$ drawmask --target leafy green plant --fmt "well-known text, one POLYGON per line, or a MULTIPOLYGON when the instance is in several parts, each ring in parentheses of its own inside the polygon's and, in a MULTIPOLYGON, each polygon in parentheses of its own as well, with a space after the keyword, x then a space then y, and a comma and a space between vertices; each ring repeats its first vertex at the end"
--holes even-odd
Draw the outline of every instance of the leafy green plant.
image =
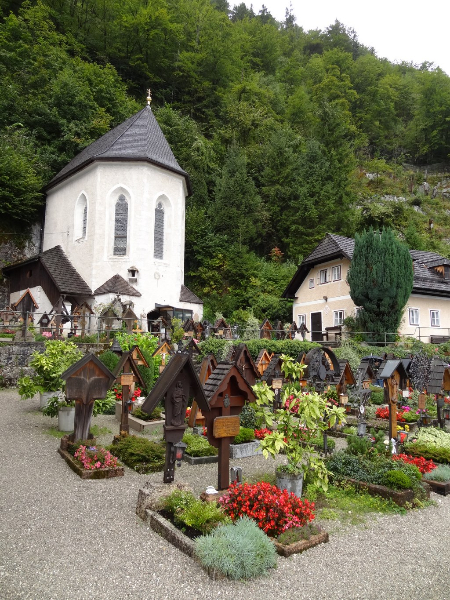
POLYGON ((94 401, 93 412, 93 416, 96 416, 100 414, 112 415, 115 414, 115 406, 116 400, 114 392, 112 390, 108 390, 105 398, 101 399, 97 399, 94 401))
POLYGON ((64 392, 59 392, 50 398, 45 406, 42 411, 44 415, 52 418, 58 416, 59 408, 66 407, 75 407, 75 400, 70 401, 66 399, 64 392))
POLYGON ((214 502, 204 502, 195 498, 191 492, 176 490, 163 500, 163 509, 169 513, 176 525, 182 529, 185 527, 189 527, 197 531, 201 534, 205 534, 209 533, 220 524, 231 522, 230 518, 226 516, 220 507, 214 502))
POLYGON ((271 427, 276 422, 276 429, 259 442, 266 458, 270 455, 274 458, 283 451, 287 458, 287 464, 280 467, 283 471, 293 474, 303 472, 305 478, 321 485, 325 491, 328 484, 328 471, 322 458, 318 457, 315 451, 313 440, 329 427, 334 425, 337 421, 341 422, 345 421, 343 408, 327 403, 326 395, 321 395, 313 391, 305 392, 295 383, 300 377, 305 367, 295 362, 291 358, 282 355, 282 369, 286 378, 292 382, 284 386, 282 390, 282 408, 273 413, 271 409, 273 403, 274 393, 264 381, 253 386, 256 396, 255 408, 258 419, 262 419, 266 427, 271 427))
POLYGON ((371 391, 370 400, 371 403, 376 405, 380 405, 384 404, 385 400, 384 399, 384 389, 376 386, 372 386, 370 387, 371 391))
POLYGON ((183 442, 187 444, 185 452, 189 455, 194 457, 211 456, 216 456, 218 453, 218 449, 210 445, 206 438, 202 436, 191 434, 185 433, 183 437, 183 442))
POLYGON ((120 438, 117 444, 113 444, 107 448, 125 464, 139 473, 149 473, 164 470, 166 444, 162 443, 157 443, 142 437, 132 436, 125 436, 120 438))
POLYGON ((32 398, 37 392, 54 391, 64 389, 65 383, 61 378, 62 373, 82 357, 82 353, 74 343, 69 341, 51 340, 45 342, 45 349, 43 353, 38 352, 34 352, 30 361, 30 366, 35 370, 35 377, 24 377, 18 380, 19 388, 19 393, 23 399, 32 398))
POLYGON ((436 468, 429 472, 424 474, 423 477, 425 480, 429 480, 445 482, 450 482, 450 466, 446 465, 438 465, 436 468))
POLYGON ((200 537, 195 540, 195 554, 203 566, 214 571, 218 571, 231 579, 247 579, 267 574, 269 569, 276 566, 277 558, 274 546, 269 539, 258 527, 255 522, 244 516, 234 524, 220 526, 209 535, 200 537))
POLYGON ((254 429, 250 428, 240 427, 240 431, 238 435, 234 437, 233 444, 241 444, 250 442, 254 440, 255 438, 254 429))

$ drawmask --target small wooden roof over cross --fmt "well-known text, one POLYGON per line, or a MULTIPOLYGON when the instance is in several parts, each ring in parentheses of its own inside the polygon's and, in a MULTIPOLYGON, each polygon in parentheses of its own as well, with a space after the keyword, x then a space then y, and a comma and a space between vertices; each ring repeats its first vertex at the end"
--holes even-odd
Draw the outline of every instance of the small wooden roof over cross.
POLYGON ((398 379, 400 390, 405 388, 408 377, 402 361, 398 359, 392 360, 387 360, 385 365, 382 371, 377 375, 381 379, 388 379, 392 376, 396 374, 398 379))
POLYGON ((259 352, 259 353, 257 358, 255 362, 255 364, 261 376, 262 376, 269 365, 270 363, 271 358, 273 357, 273 353, 269 355, 268 350, 264 349, 259 352))
POLYGON ((119 361, 114 370, 114 374, 117 379, 123 372, 125 365, 128 359, 130 361, 130 365, 131 371, 136 381, 141 387, 145 387, 145 384, 143 380, 137 364, 134 360, 132 355, 132 351, 127 351, 122 354, 119 361))
POLYGON ((62 373, 61 378, 66 381, 66 394, 69 399, 82 399, 86 400, 89 396, 96 399, 105 397, 108 390, 116 377, 95 355, 89 353, 62 373))
POLYGON ((209 411, 209 404, 204 390, 201 384, 193 363, 191 357, 187 354, 178 353, 173 355, 170 361, 156 382, 155 386, 145 400, 142 406, 143 411, 151 414, 160 401, 164 398, 169 389, 174 386, 178 378, 183 376, 189 385, 189 389, 188 398, 194 398, 203 413, 209 411))
POLYGON ((429 394, 442 394, 443 391, 450 391, 450 367, 448 363, 437 357, 433 357, 431 362, 430 377, 426 392, 429 394))

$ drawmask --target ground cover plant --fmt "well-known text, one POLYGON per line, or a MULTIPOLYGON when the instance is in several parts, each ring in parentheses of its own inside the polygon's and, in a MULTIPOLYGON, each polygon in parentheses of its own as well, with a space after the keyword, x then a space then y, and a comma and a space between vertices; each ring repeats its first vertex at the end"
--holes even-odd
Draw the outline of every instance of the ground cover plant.
POLYGON ((282 533, 277 537, 277 541, 281 544, 288 545, 293 544, 300 541, 309 540, 313 536, 319 534, 322 530, 317 524, 309 523, 301 527, 293 527, 287 530, 282 533))
POLYGON ((166 444, 155 442, 142 437, 132 436, 127 435, 121 436, 117 443, 106 447, 112 454, 120 459, 125 464, 129 467, 142 474, 164 470, 166 444))
POLYGON ((407 453, 417 456, 421 456, 425 458, 444 463, 450 463, 450 433, 438 428, 430 427, 426 428, 422 428, 415 432, 412 440, 407 442, 404 446, 407 453))
POLYGON ((327 531, 329 528, 329 522, 332 521, 344 526, 349 525, 360 525, 365 523, 376 515, 383 514, 406 514, 406 509, 400 507, 391 500, 385 499, 379 496, 372 496, 366 491, 361 489, 357 489, 352 485, 343 483, 341 484, 330 484, 326 494, 314 486, 307 486, 306 497, 315 502, 316 520, 321 523, 326 522, 327 531))
POLYGON ((75 443, 68 442, 67 450, 79 464, 83 469, 90 470, 95 470, 105 468, 113 468, 120 466, 117 457, 112 454, 108 449, 97 445, 92 440, 79 440, 75 443))
POLYGON ((132 416, 140 419, 146 421, 161 420, 163 411, 162 407, 156 407, 153 412, 149 414, 143 411, 140 407, 135 407, 132 413, 132 416))
POLYGON ((206 438, 203 436, 196 435, 189 433, 185 433, 182 441, 187 444, 186 448, 185 453, 191 456, 196 457, 214 456, 218 455, 218 449, 210 445, 206 438))
POLYGON ((427 480, 437 481, 444 482, 450 482, 450 465, 438 465, 434 470, 429 471, 424 474, 424 479, 427 480))
POLYGON ((255 432, 253 428, 241 427, 238 435, 234 437, 232 444, 241 444, 250 442, 255 440, 255 432))
POLYGON ((276 566, 277 558, 275 547, 254 521, 244 516, 232 524, 225 525, 218 527, 209 535, 200 537, 195 540, 195 554, 204 567, 221 573, 232 579, 247 579, 263 575, 268 575, 269 569, 276 566))

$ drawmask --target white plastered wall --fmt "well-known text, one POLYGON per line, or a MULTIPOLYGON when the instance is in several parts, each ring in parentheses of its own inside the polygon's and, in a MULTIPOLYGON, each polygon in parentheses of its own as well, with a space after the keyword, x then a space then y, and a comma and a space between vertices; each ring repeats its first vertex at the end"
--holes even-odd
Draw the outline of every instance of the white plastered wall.
MULTIPOLYGON (((93 291, 117 273, 127 281, 129 276, 128 269, 132 266, 138 268, 137 283, 131 284, 141 293, 141 297, 133 297, 134 311, 139 316, 153 310, 156 304, 180 307, 179 296, 184 277, 185 203, 187 191, 184 177, 146 162, 95 162, 49 191, 47 198, 46 218, 44 234, 44 250, 60 245, 74 266, 93 291), (126 197, 128 205, 127 255, 115 257, 113 253, 115 203, 121 193, 126 197), (164 204, 165 217, 164 256, 162 260, 155 259, 153 251, 154 241, 155 207, 160 200, 164 204), (76 204, 81 194, 85 195, 88 209, 86 238, 74 240, 76 204)), ((195 303, 192 310, 197 313, 203 308, 195 303)))

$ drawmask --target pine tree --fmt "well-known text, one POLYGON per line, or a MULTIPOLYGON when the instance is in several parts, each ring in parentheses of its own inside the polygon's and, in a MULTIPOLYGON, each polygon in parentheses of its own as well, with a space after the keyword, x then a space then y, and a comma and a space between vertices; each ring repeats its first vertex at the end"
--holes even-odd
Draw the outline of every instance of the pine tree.
POLYGON ((356 235, 354 252, 351 265, 347 279, 350 286, 350 294, 353 301, 356 305, 362 308, 358 316, 358 324, 362 331, 373 333, 370 337, 373 341, 382 341, 386 333, 395 334, 400 324, 405 306, 411 293, 413 285, 413 272, 412 261, 407 247, 396 239, 391 229, 384 229, 380 232, 369 229, 360 235, 356 235))

